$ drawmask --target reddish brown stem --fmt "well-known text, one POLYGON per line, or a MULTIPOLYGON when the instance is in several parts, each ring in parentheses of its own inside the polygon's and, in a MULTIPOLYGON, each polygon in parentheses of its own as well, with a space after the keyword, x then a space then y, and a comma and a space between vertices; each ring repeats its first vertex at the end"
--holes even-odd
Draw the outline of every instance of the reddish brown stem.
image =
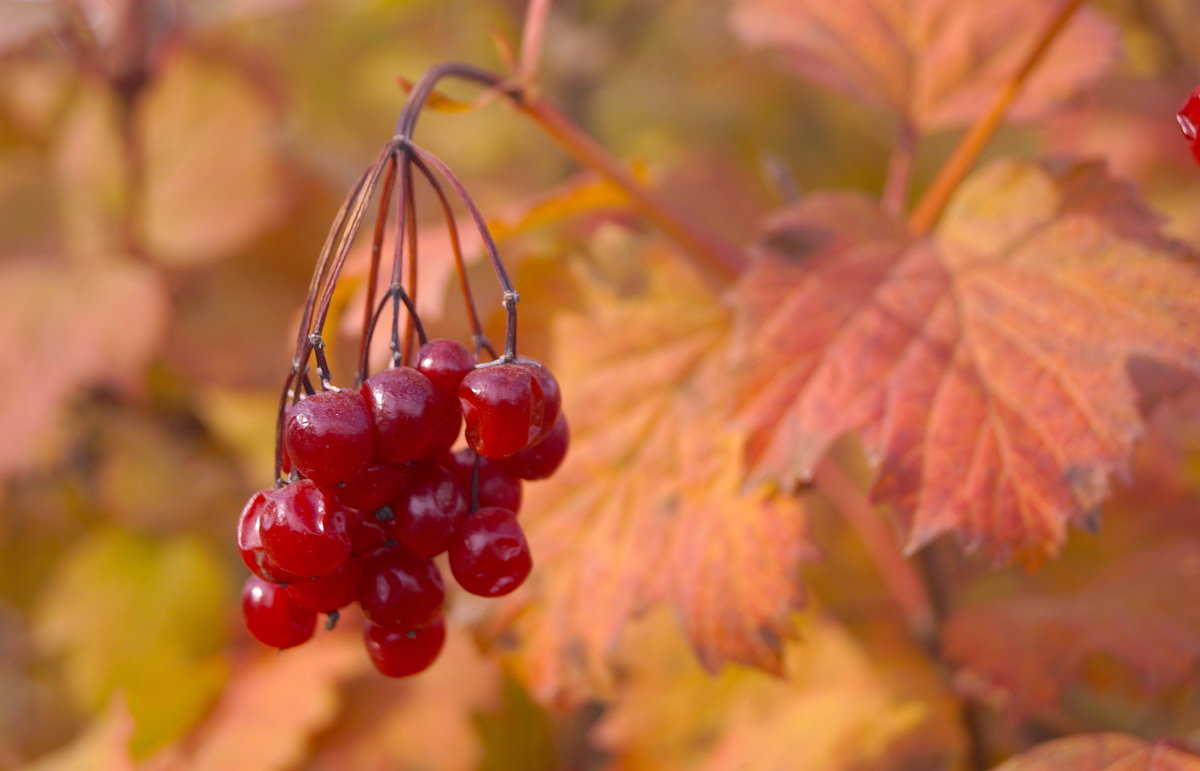
POLYGON ((933 228, 949 200, 969 171, 1005 117, 1009 108, 1058 35, 1081 5, 1084 0, 1066 0, 1047 24, 1015 74, 996 97, 990 108, 970 129, 960 141, 914 209, 909 219, 910 230, 916 234, 925 234, 933 228))
POLYGON ((375 299, 390 200, 397 170, 397 160, 394 154, 389 156, 387 171, 383 184, 372 238, 371 259, 367 284, 367 294, 364 306, 364 313, 359 355, 359 381, 366 380, 369 367, 369 345, 373 323, 373 310, 376 303, 375 299))
POLYGON ((697 223, 656 193, 642 186, 628 170, 615 161, 601 145, 571 122, 563 113, 542 98, 529 101, 518 99, 515 103, 520 110, 528 115, 570 156, 583 166, 597 172, 622 190, 628 197, 634 209, 687 251, 693 259, 716 279, 712 282, 724 288, 728 279, 740 271, 745 261, 743 254, 720 236, 697 223))
POLYGON ((911 632, 926 648, 930 647, 936 633, 936 615, 933 603, 917 570, 905 556, 895 535, 875 507, 871 505, 864 490, 833 459, 827 458, 819 464, 814 475, 815 487, 837 507, 845 520, 858 536, 906 619, 911 632))

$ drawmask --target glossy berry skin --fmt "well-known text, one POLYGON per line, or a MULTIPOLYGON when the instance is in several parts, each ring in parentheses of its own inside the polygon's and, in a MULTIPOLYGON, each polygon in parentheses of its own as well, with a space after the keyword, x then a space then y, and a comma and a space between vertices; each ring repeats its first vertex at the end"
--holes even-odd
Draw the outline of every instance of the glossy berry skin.
POLYGON ((362 562, 357 558, 352 556, 331 575, 300 579, 289 583, 284 587, 296 604, 320 613, 331 613, 345 607, 358 599, 362 573, 362 562))
POLYGON ((363 397, 355 391, 322 391, 307 397, 289 409, 284 428, 284 441, 287 454, 296 470, 304 477, 322 485, 330 486, 352 480, 368 465, 374 453, 371 423, 363 397))
POLYGON ((272 492, 261 514, 259 529, 263 548, 273 564, 293 575, 305 577, 327 575, 336 571, 350 555, 351 543, 347 513, 336 500, 310 480, 301 480, 272 492))
POLYGON ((513 512, 497 507, 481 508, 469 516, 460 528, 458 535, 449 550, 449 560, 453 576, 464 590, 480 596, 493 597, 510 593, 522 584, 532 569, 532 560, 524 534, 513 512))
POLYGON ((440 617, 428 625, 408 630, 397 630, 379 626, 369 622, 364 626, 364 643, 370 658, 377 670, 388 677, 404 677, 416 674, 428 668, 437 658, 443 647, 445 639, 445 628, 444 619, 440 617))
MULTIPOLYGON (((366 514, 354 510, 350 530, 352 555, 365 558, 385 546, 390 536, 384 526, 376 517, 376 513, 366 514)), ((390 513, 388 508, 385 512, 390 513)))
POLYGON ((361 393, 367 404, 373 427, 377 456, 389 464, 400 464, 421 458, 428 453, 444 415, 437 408, 439 404, 432 382, 422 373, 412 367, 394 367, 377 373, 362 384, 361 393))
POLYGON ((467 443, 479 454, 491 458, 507 457, 529 446, 542 434, 545 407, 542 386, 528 365, 507 363, 475 369, 464 378, 460 387, 459 396, 465 423, 467 443))
POLYGON ((268 558, 262 544, 260 530, 261 517, 269 502, 273 490, 263 490, 254 494, 244 508, 239 518, 237 533, 237 544, 242 560, 253 574, 271 583, 283 583, 294 580, 298 577, 283 571, 268 558))
POLYGON ((1200 87, 1196 87, 1177 115, 1177 119, 1183 134, 1187 140, 1196 161, 1200 164, 1200 87))
POLYGON ((252 574, 243 586, 242 599, 243 618, 247 629, 257 640, 268 646, 283 649, 300 645, 311 638, 315 630, 316 612, 295 603, 282 586, 274 585, 252 574))
POLYGON ((433 438, 426 453, 422 456, 422 460, 435 460, 447 454, 455 444, 462 431, 463 421, 461 410, 457 398, 451 399, 445 398, 439 392, 438 414, 441 415, 433 432, 433 438))
POLYGON ((444 598, 444 585, 440 571, 431 559, 410 554, 403 547, 396 546, 379 553, 365 562, 359 599, 363 612, 372 623, 393 629, 407 630, 431 623, 441 615, 444 598))
POLYGON ((336 488, 336 496, 345 506, 365 512, 373 512, 377 509, 388 504, 401 493, 408 481, 408 471, 406 467, 380 463, 371 463, 359 475, 349 482, 336 488))
POLYGON ((450 339, 434 339, 423 345, 418 351, 415 368, 427 376, 438 392, 451 399, 456 399, 461 381, 474 367, 474 357, 460 344, 450 339))
POLYGON ((477 498, 478 507, 501 507, 519 514, 522 498, 522 481, 504 465, 509 459, 495 460, 479 456, 469 448, 465 448, 442 460, 443 465, 454 474, 461 486, 469 503, 476 457, 479 463, 477 498))
POLYGON ((542 429, 532 443, 537 442, 552 430, 561 412, 561 392, 557 380, 546 366, 533 360, 528 360, 520 363, 524 366, 529 367, 542 389, 544 399, 542 429))
POLYGON ((414 464, 410 483, 402 500, 395 502, 395 517, 391 523, 390 531, 410 553, 423 557, 433 557, 445 551, 468 510, 468 502, 458 480, 449 471, 434 463, 414 464))
POLYGON ((509 457, 496 462, 513 475, 526 480, 538 480, 548 478, 558 469, 565 457, 569 444, 569 428, 564 414, 560 413, 553 427, 536 444, 509 457))

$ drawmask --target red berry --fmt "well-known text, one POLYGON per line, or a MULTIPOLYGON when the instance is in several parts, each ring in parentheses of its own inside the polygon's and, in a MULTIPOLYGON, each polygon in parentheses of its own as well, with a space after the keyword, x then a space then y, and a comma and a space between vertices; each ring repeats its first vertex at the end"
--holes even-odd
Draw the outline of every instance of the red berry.
POLYGON ((382 522, 377 519, 378 512, 382 511, 391 516, 390 508, 381 508, 375 512, 367 514, 349 509, 350 521, 351 551, 353 556, 367 557, 385 545, 389 537, 382 522))
POLYGON ((457 398, 451 400, 445 399, 439 393, 439 413, 441 417, 434 431, 434 437, 422 460, 435 460, 447 454, 457 441, 462 429, 463 421, 459 403, 457 398))
POLYGON ((352 556, 332 574, 302 579, 287 584, 285 588, 294 601, 301 606, 322 613, 332 613, 350 604, 358 599, 362 574, 362 564, 359 559, 352 556))
POLYGON ((488 507, 474 512, 465 520, 449 550, 449 561, 453 575, 463 589, 475 595, 494 597, 510 593, 522 584, 532 569, 532 560, 524 534, 512 511, 496 507, 488 507))
POLYGON ((441 614, 444 597, 444 585, 440 571, 430 558, 414 556, 398 545, 382 552, 368 560, 364 568, 359 600, 365 615, 376 624, 394 629, 406 630, 430 623, 441 614))
POLYGON ((542 430, 533 442, 537 442, 553 428, 561 412, 561 393, 557 380, 545 365, 532 360, 526 360, 523 364, 529 367, 541 386, 544 400, 542 430))
POLYGON ((405 467, 373 462, 351 481, 337 488, 336 495, 345 506, 370 513, 381 507, 386 505, 399 495, 407 482, 409 470, 405 467))
POLYGON ((402 501, 398 500, 395 506, 395 515, 390 530, 405 548, 413 554, 424 557, 432 557, 445 551, 468 510, 468 502, 458 482, 450 472, 433 463, 414 464, 410 484, 402 501))
POLYGON ((301 475, 323 485, 332 485, 353 479, 368 465, 374 453, 370 419, 361 395, 353 391, 323 391, 308 397, 291 407, 284 428, 284 440, 288 457, 301 475))
POLYGON ((1196 160, 1200 163, 1200 87, 1196 87, 1176 116, 1184 136, 1188 141, 1192 152, 1196 160))
POLYGON ((398 630, 367 623, 364 628, 364 638, 367 651, 374 665, 381 673, 390 677, 404 677, 418 673, 428 668, 437 658, 444 644, 445 636, 444 619, 440 617, 427 625, 409 630, 398 630))
POLYGON ((462 380, 474 367, 474 358, 462 345, 452 340, 444 339, 433 339, 422 346, 417 353, 416 368, 428 377, 437 391, 452 399, 457 399, 459 386, 462 380))
POLYGON ((443 466, 453 473, 464 491, 465 496, 469 502, 476 458, 479 462, 477 498, 478 507, 497 507, 509 509, 515 513, 519 513, 522 497, 522 481, 506 467, 508 459, 494 460, 480 456, 469 448, 465 448, 443 459, 443 466))
POLYGON ((269 497, 273 490, 263 490, 254 494, 244 508, 239 518, 237 534, 237 544, 241 558, 252 573, 263 579, 273 583, 284 583, 298 578, 282 570, 270 560, 262 546, 260 531, 261 516, 269 501, 269 497))
POLYGON ((429 451, 444 415, 436 409, 438 405, 433 384, 424 374, 410 367, 395 367, 378 372, 362 384, 361 392, 367 403, 374 428, 377 454, 384 462, 399 464, 421 458, 429 451))
POLYGON ((259 526, 261 541, 267 557, 281 569, 295 575, 306 577, 331 574, 350 556, 351 544, 346 511, 311 480, 301 480, 272 492, 261 513, 259 526))
POLYGON ((282 649, 302 644, 312 637, 315 628, 316 612, 296 604, 284 588, 252 575, 245 582, 242 594, 242 609, 246 628, 257 640, 269 646, 282 649))
POLYGON ((519 478, 529 480, 539 480, 551 476, 561 464, 566 454, 569 444, 569 431, 565 416, 561 412, 552 429, 534 445, 497 462, 501 466, 519 478))
POLYGON ((463 379, 459 394, 466 426, 466 437, 469 445, 479 454, 492 458, 506 457, 520 451, 534 442, 542 432, 545 408, 542 386, 530 366, 519 364, 498 364, 475 369, 463 379))

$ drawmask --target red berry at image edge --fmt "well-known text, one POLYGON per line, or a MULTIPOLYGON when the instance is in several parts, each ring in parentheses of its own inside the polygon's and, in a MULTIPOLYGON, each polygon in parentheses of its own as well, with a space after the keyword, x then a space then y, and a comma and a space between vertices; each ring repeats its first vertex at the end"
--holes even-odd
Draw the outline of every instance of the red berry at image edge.
POLYGON ((266 645, 281 649, 297 646, 309 640, 315 631, 316 612, 295 602, 283 587, 268 582, 252 574, 243 586, 242 601, 243 618, 247 629, 257 640, 266 645))
POLYGON ((1176 116, 1183 134, 1187 140, 1196 161, 1200 164, 1200 87, 1196 87, 1176 116))
POLYGON ((284 427, 284 439, 286 455, 302 476, 323 485, 333 485, 350 481, 366 468, 374 454, 371 423, 366 404, 361 395, 354 391, 322 391, 305 398, 291 407, 284 427))
POLYGON ((480 596, 495 597, 510 593, 522 584, 532 569, 532 560, 524 534, 512 511, 496 507, 481 508, 467 517, 449 550, 449 560, 453 576, 464 590, 480 596))
POLYGON ((438 657, 445 641, 445 628, 444 619, 440 617, 427 625, 409 630, 394 630, 367 622, 364 628, 364 639, 367 651, 375 667, 383 674, 390 677, 404 677, 418 673, 428 668, 438 657))

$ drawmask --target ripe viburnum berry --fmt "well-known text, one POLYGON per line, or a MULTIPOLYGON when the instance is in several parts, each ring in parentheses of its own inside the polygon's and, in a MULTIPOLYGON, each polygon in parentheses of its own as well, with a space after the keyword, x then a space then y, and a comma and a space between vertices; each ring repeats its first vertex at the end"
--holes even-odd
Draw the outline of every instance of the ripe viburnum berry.
POLYGON ((300 480, 270 493, 260 516, 259 528, 262 545, 272 563, 292 575, 306 577, 327 575, 337 570, 350 555, 351 543, 346 512, 334 499, 310 480, 300 480))
POLYGON ((416 674, 428 668, 437 659, 445 640, 445 621, 440 617, 425 626, 404 630, 391 629, 368 622, 364 629, 364 640, 369 655, 375 667, 383 674, 390 677, 404 677, 416 674))
POLYGON ((308 397, 294 405, 289 412, 284 429, 284 439, 288 455, 296 469, 305 477, 324 486, 351 481, 366 467, 374 454, 370 420, 367 411, 367 406, 360 395, 353 391, 323 391, 308 397))
POLYGON ((491 458, 507 457, 531 445, 542 433, 545 414, 545 401, 542 385, 531 368, 520 364, 510 363, 475 369, 462 380, 459 393, 466 429, 467 442, 478 454, 491 458))
POLYGON ((282 649, 302 644, 312 637, 315 628, 316 614, 313 610, 296 603, 284 588, 253 575, 248 578, 243 587, 242 604, 244 621, 248 630, 259 641, 269 646, 282 649))
POLYGON ((1177 120, 1184 135, 1188 142, 1194 157, 1200 164, 1200 87, 1197 87, 1191 94, 1177 115, 1177 120))
POLYGON ((473 594, 488 597, 495 597, 510 593, 522 584, 532 568, 532 560, 524 534, 512 511, 496 507, 488 507, 472 513, 463 524, 449 551, 450 564, 453 575, 463 589, 473 594))

